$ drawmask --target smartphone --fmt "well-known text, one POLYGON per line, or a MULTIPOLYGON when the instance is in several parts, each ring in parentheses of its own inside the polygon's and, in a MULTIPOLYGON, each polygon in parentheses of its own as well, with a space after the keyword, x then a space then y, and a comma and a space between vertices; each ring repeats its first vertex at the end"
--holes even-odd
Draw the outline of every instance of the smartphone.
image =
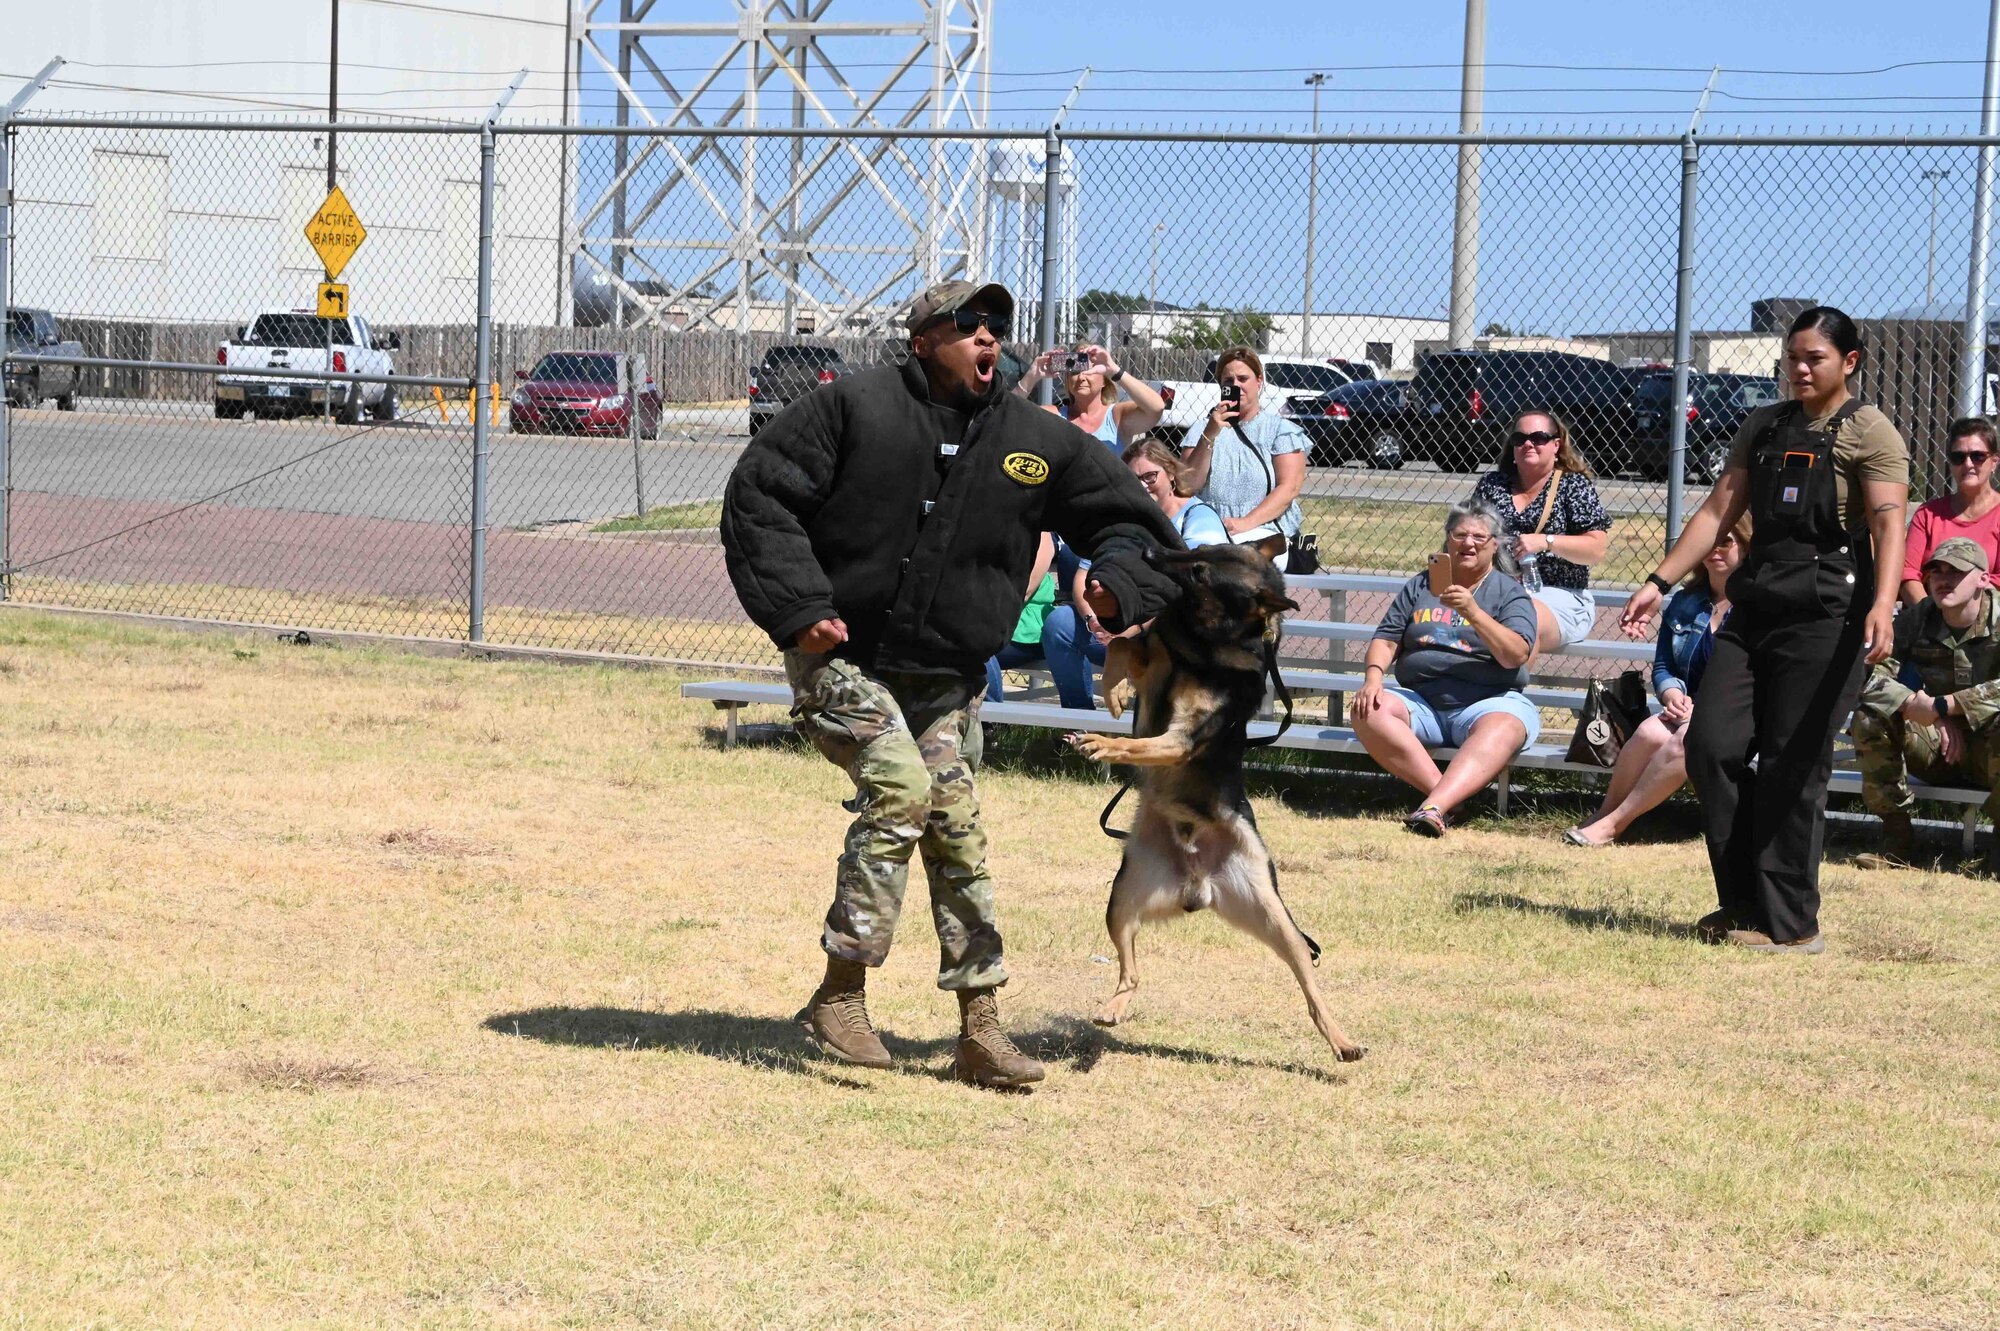
POLYGON ((1427 569, 1430 593, 1441 598, 1442 593, 1450 586, 1452 581, 1449 555, 1443 551, 1435 551, 1430 554, 1427 569))
POLYGON ((1226 414, 1232 417, 1240 414, 1242 395, 1241 384, 1231 383, 1222 386, 1220 392, 1220 400, 1226 410, 1226 414))
POLYGON ((1066 358, 1066 373, 1073 375, 1088 369, 1088 358, 1080 354, 1070 353, 1066 358))

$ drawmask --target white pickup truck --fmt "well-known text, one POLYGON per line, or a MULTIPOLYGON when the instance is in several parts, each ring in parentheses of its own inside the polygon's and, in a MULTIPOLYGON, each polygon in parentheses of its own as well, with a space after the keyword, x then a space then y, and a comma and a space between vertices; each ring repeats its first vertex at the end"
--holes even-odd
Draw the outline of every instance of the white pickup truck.
MULTIPOLYGON (((1357 379, 1379 377, 1369 362, 1303 358, 1266 355, 1261 357, 1266 375, 1261 410, 1289 414, 1293 399, 1310 400, 1357 379)), ((1169 405, 1153 434, 1177 443, 1191 433, 1198 434, 1220 398, 1220 387, 1215 378, 1215 360, 1210 359, 1203 381, 1162 381, 1159 386, 1169 405)))
POLYGON ((357 424, 364 410, 378 420, 395 419, 399 402, 394 385, 377 382, 333 381, 315 377, 327 373, 394 374, 391 352, 401 347, 397 335, 379 332, 359 317, 324 319, 309 309, 266 309, 239 330, 236 338, 218 346, 217 364, 226 368, 216 379, 214 410, 216 418, 241 419, 246 413, 266 418, 323 413, 330 403, 340 422, 357 424), (301 377, 228 375, 227 368, 295 370, 301 377))

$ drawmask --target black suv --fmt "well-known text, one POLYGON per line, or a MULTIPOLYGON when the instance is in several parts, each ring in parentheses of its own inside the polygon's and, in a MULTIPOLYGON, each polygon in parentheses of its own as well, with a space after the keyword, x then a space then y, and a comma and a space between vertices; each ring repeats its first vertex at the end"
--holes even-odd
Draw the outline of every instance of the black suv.
MULTIPOLYGON (((1751 410, 1780 401, 1779 385, 1774 377, 1719 373, 1691 373, 1683 410, 1687 413, 1685 479, 1696 484, 1713 484, 1726 464, 1731 442, 1751 410)), ((1644 376, 1634 394, 1634 430, 1631 466, 1649 479, 1666 479, 1671 426, 1672 371, 1653 371, 1644 376)))
POLYGON ((1499 457, 1504 437, 1518 411, 1540 407, 1560 413, 1570 424, 1573 442, 1598 471, 1611 472, 1623 464, 1631 439, 1633 395, 1642 372, 1619 367, 1606 360, 1561 352, 1452 350, 1421 356, 1407 398, 1405 445, 1409 458, 1430 460, 1444 471, 1474 472, 1490 469, 1499 457))

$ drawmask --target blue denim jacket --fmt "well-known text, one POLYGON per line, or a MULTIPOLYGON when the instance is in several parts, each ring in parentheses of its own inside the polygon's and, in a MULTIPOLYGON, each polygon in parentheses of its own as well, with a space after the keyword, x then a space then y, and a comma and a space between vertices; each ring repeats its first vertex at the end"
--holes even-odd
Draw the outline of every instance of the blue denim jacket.
POLYGON ((1668 688, 1678 689, 1692 696, 1693 690, 1686 677, 1694 659, 1698 643, 1709 627, 1713 602, 1707 588, 1693 589, 1683 587, 1675 591, 1665 607, 1657 639, 1652 678, 1655 695, 1661 697, 1668 688))

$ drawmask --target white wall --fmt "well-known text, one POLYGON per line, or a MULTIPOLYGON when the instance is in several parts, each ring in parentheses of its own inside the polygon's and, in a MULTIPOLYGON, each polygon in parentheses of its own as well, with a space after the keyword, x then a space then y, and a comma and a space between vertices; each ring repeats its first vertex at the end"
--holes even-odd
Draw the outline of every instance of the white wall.
MULTIPOLYGON (((325 190, 325 137, 317 134, 37 128, 29 124, 16 137, 14 300, 74 316, 236 322, 264 305, 310 305, 321 273, 301 233, 325 190)), ((30 105, 28 113, 321 119, 325 112, 329 7, 325 0, 203 0, 201 4, 94 0, 81 4, 8 4, 2 97, 55 54, 72 60, 30 105)), ((560 120, 566 54, 564 0, 424 0, 341 0, 341 119, 477 120, 521 66, 532 74, 505 122, 560 120)), ((343 276, 356 311, 388 324, 471 322, 479 156, 477 135, 372 135, 354 131, 338 139, 339 179, 370 235, 343 276)), ((495 317, 537 323, 566 320, 560 238, 568 208, 559 138, 502 139, 497 174, 495 317)))

